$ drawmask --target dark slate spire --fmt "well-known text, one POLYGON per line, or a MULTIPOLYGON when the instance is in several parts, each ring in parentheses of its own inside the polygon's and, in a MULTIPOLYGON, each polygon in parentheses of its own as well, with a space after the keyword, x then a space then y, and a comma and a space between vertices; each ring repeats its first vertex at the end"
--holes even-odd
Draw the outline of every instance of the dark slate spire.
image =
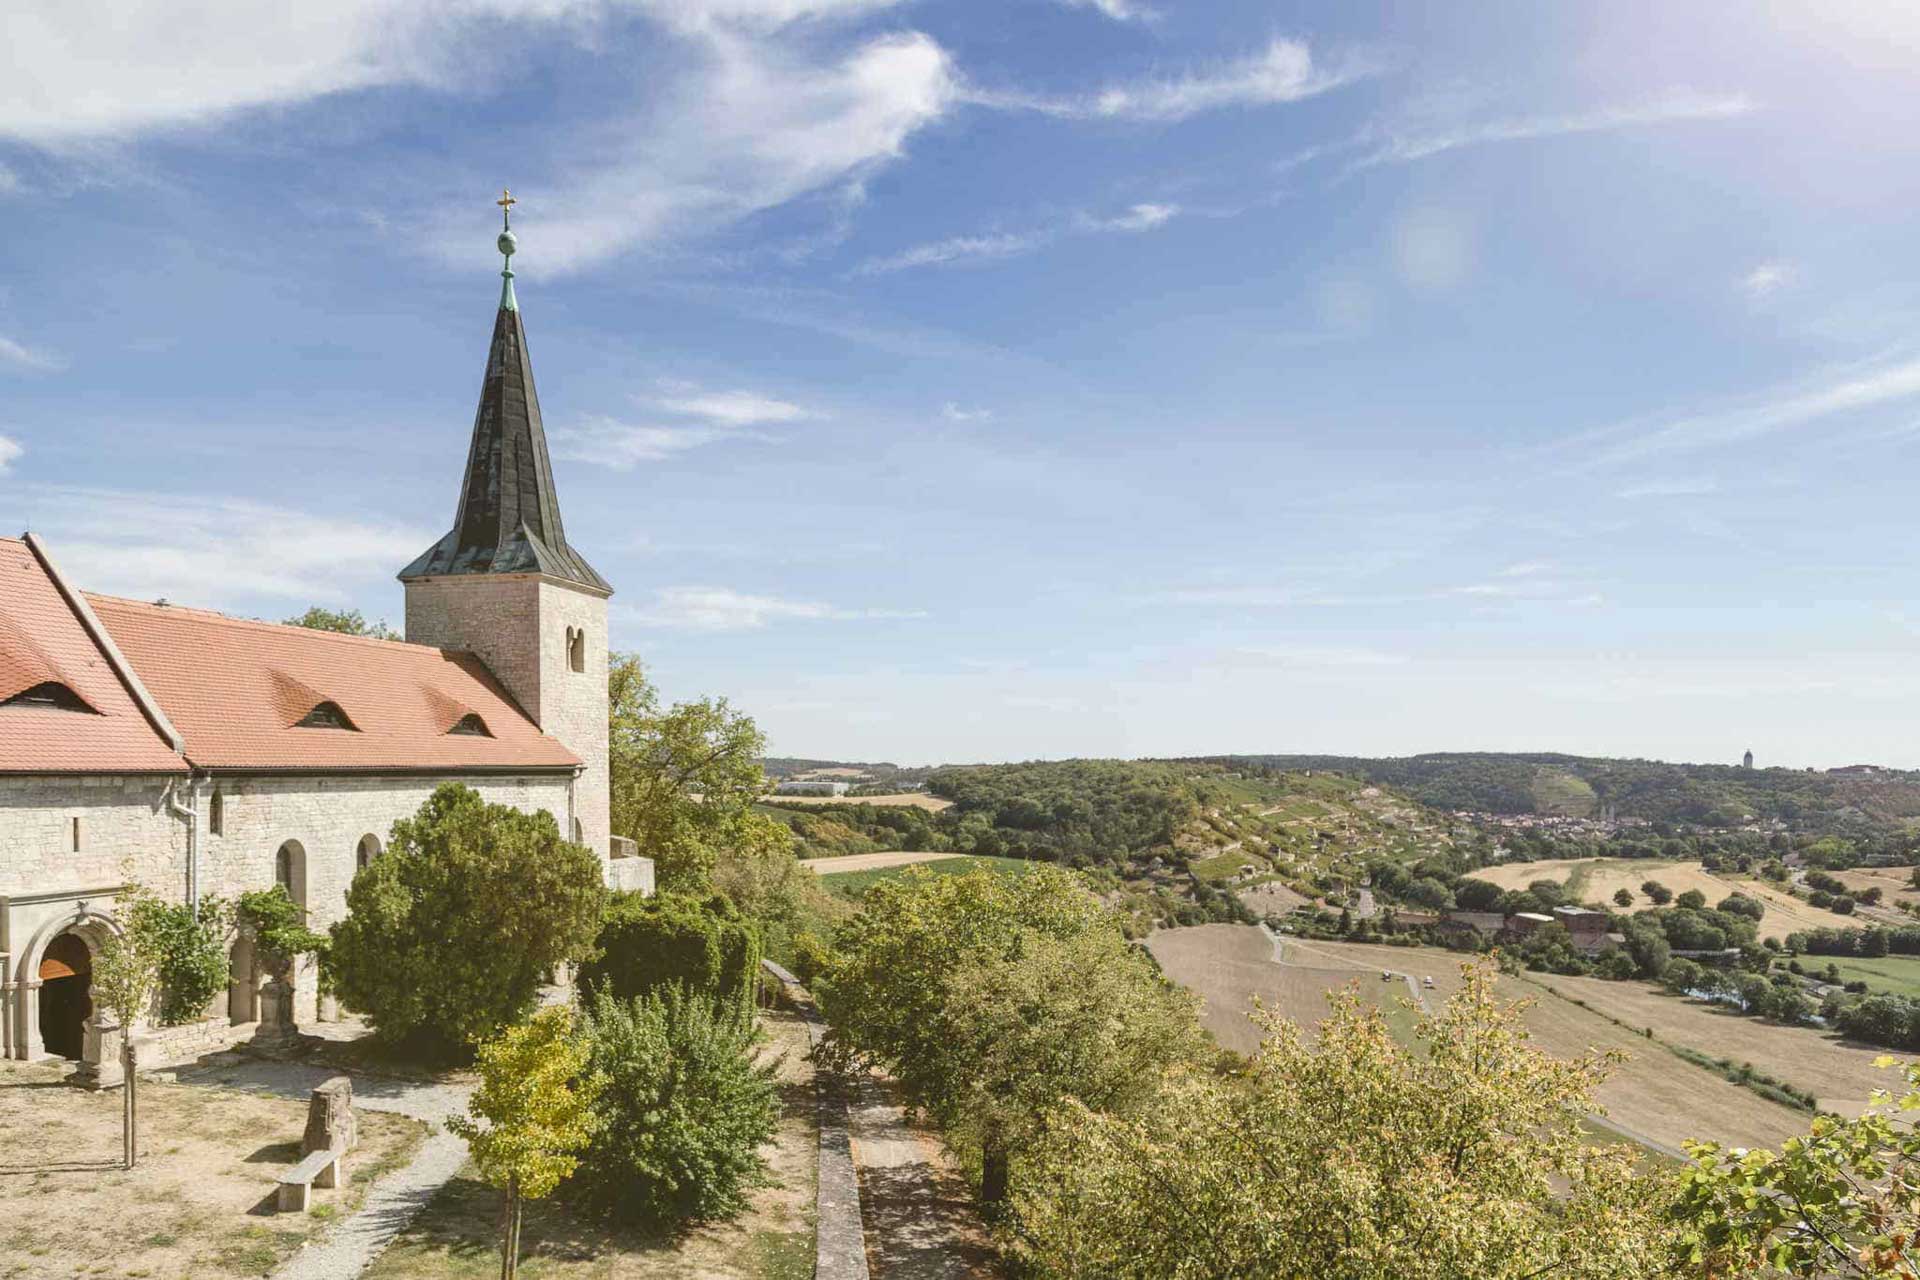
POLYGON ((517 245, 504 217, 514 198, 503 192, 503 230, 497 243, 505 258, 502 295, 496 319, 459 502, 452 530, 399 574, 401 580, 460 574, 540 573, 610 595, 611 588, 566 541, 521 317, 513 291, 510 258, 517 245))

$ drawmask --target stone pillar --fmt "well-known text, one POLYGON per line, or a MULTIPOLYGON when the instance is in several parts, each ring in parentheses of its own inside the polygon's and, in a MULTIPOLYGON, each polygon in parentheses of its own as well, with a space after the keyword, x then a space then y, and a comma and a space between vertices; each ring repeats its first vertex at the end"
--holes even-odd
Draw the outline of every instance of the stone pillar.
POLYGON ((22 1060, 33 1061, 45 1056, 39 1028, 39 1000, 42 983, 38 976, 25 979, 19 983, 16 993, 19 1015, 20 1041, 17 1047, 17 1057, 22 1060))
POLYGON ((121 1051, 123 1030, 105 1012, 97 1012, 86 1021, 81 1062, 76 1072, 77 1079, 90 1088, 103 1089, 118 1087, 124 1080, 121 1051))
POLYGON ((298 1038, 298 1031, 294 1013, 294 990, 289 977, 278 974, 270 974, 260 989, 260 1018, 257 1030, 250 1042, 256 1048, 270 1052, 286 1048, 298 1038))
POLYGON ((349 1077, 337 1076, 326 1081, 312 1091, 307 1122, 302 1141, 302 1157, 319 1150, 348 1151, 357 1145, 357 1127, 352 1104, 352 1085, 349 1077))

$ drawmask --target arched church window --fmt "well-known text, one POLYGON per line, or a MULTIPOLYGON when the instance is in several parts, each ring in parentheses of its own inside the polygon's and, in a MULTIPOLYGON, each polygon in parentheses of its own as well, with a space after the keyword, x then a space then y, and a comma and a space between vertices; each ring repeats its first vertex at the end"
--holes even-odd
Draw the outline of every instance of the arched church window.
POLYGON ((304 907, 306 900, 306 872, 304 848, 298 840, 288 840, 281 845, 276 853, 275 868, 275 882, 284 889, 295 903, 304 907))
POLYGON ((575 672, 585 672, 585 629, 568 628, 567 634, 568 642, 568 661, 570 669, 575 672))
POLYGON ((381 852, 380 841, 376 835, 368 833, 359 840, 356 852, 356 870, 365 870, 381 852))

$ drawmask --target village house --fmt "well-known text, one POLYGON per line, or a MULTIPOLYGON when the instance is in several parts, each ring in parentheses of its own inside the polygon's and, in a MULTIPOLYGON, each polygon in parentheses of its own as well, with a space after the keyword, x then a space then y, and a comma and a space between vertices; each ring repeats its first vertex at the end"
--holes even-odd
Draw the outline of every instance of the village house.
MULTIPOLYGON (((0 1055, 21 1060, 64 1055, 99 1070, 103 1056, 87 993, 92 959, 103 938, 120 928, 115 905, 133 883, 176 903, 283 885, 317 930, 341 918, 352 876, 380 854, 394 822, 413 813, 440 783, 460 781, 491 801, 552 814, 564 835, 597 851, 612 885, 652 890, 652 864, 609 835, 607 584, 566 540, 510 265, 515 239, 502 230, 503 285, 452 529, 398 575, 405 588, 405 643, 232 618, 201 609, 88 594, 62 574, 42 538, 0 539, 0 1055)), ((261 1016, 262 978, 245 939, 233 940, 231 989, 200 1026, 149 1033, 153 1063, 244 1038, 261 1016)), ((323 1012, 310 965, 295 975, 291 1016, 309 1021, 323 1012)))

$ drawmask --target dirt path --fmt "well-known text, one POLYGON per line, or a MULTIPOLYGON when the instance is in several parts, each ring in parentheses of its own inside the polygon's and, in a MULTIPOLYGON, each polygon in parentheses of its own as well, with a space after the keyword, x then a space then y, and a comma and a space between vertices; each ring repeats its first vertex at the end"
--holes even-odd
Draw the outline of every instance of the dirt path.
POLYGON ((849 1114, 854 1159, 858 1168, 870 1271, 875 1280, 951 1280, 997 1276, 992 1248, 965 1181, 951 1163, 934 1133, 908 1123, 888 1081, 872 1077, 859 1081, 849 1114))
POLYGON ((950 852, 915 852, 893 851, 800 860, 800 866, 823 874, 875 870, 969 856, 950 852))

